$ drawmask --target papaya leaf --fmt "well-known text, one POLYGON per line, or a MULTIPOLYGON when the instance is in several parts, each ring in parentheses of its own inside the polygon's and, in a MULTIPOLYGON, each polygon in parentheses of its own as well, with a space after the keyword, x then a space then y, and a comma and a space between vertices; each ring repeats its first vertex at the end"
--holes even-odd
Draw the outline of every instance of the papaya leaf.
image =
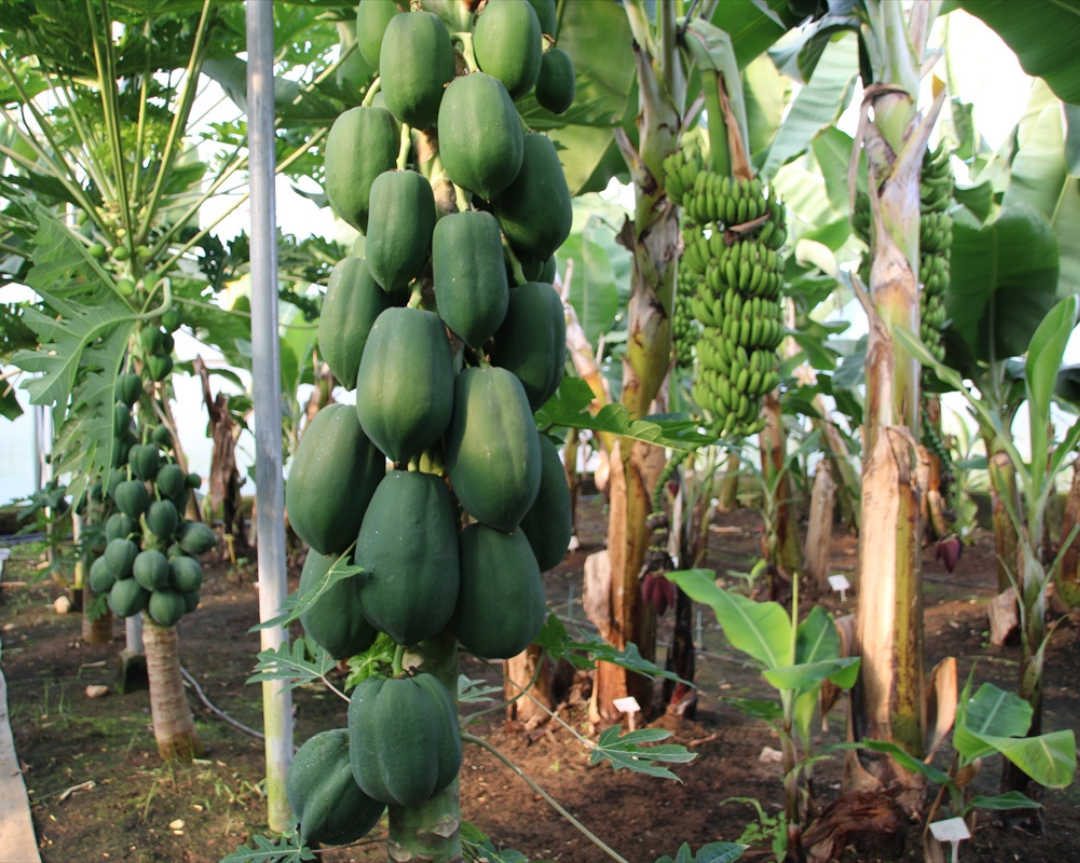
POLYGON ((253 838, 255 847, 238 846, 235 851, 222 858, 221 863, 295 863, 316 860, 316 856, 297 833, 293 832, 285 835, 276 840, 271 840, 259 834, 255 834, 253 838))
POLYGON ((349 657, 348 662, 349 673, 344 684, 345 691, 351 689, 370 677, 377 676, 384 673, 385 669, 391 668, 397 645, 390 636, 380 632, 372 646, 362 653, 349 657))
POLYGON ((664 744, 652 746, 641 746, 671 737, 671 732, 661 729, 644 729, 628 732, 620 737, 622 725, 615 725, 603 731, 591 752, 590 764, 597 764, 603 761, 611 761, 614 770, 628 769, 636 773, 681 781, 677 776, 665 767, 656 766, 655 762, 672 763, 688 763, 698 756, 688 751, 685 746, 674 744, 664 744))
POLYGON ((624 437, 682 451, 692 451, 715 442, 715 437, 701 432, 697 423, 689 419, 655 418, 632 419, 627 408, 620 404, 607 404, 594 416, 584 409, 593 400, 593 394, 587 383, 578 378, 565 376, 555 394, 533 415, 537 426, 543 432, 554 426, 604 431, 624 437))
POLYGON ((325 649, 305 637, 299 637, 290 644, 284 642, 275 650, 264 650, 259 652, 254 674, 246 680, 247 684, 274 680, 287 681, 289 689, 321 679, 338 664, 325 649), (308 658, 309 652, 315 654, 313 659, 308 658))
POLYGON ((252 632, 278 626, 287 626, 297 620, 311 608, 332 586, 346 578, 356 576, 364 572, 363 568, 350 563, 352 548, 351 545, 318 580, 314 582, 304 594, 300 595, 296 591, 285 598, 279 615, 255 625, 248 630, 252 632))
POLYGON ((471 679, 462 673, 458 675, 458 693, 457 698, 459 703, 473 703, 490 702, 494 700, 488 696, 494 694, 500 694, 504 691, 502 686, 487 685, 483 679, 471 679))
MULTIPOLYGON (((488 836, 471 823, 462 820, 460 830, 461 841, 464 860, 468 863, 530 863, 527 857, 518 851, 506 849, 501 850, 497 848, 488 836)), ((533 863, 543 863, 543 861, 533 861, 533 863)))

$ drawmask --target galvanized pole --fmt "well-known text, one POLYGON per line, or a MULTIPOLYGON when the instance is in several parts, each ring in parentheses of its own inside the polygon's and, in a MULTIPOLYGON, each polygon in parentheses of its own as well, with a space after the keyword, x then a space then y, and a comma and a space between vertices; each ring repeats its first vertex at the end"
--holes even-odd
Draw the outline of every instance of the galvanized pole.
MULTIPOLYGON (((287 594, 280 398, 281 392, 279 349, 275 195, 274 64, 273 0, 248 0, 246 7, 247 44, 249 61, 247 86, 250 163, 251 261, 251 328, 256 452, 257 518, 260 621, 277 616, 287 594)), ((280 832, 289 825, 290 811, 285 791, 286 774, 293 750, 290 692, 281 681, 263 682, 263 699, 269 828, 280 832)), ((288 634, 281 626, 261 630, 261 649, 274 651, 287 642, 288 634)))

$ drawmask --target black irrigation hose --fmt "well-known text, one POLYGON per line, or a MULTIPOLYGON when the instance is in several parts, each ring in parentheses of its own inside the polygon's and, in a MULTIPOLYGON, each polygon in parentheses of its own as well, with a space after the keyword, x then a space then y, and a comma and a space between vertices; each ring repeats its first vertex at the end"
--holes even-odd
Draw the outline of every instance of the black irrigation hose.
POLYGON ((188 671, 181 666, 180 670, 183 677, 194 690, 201 701, 210 711, 229 724, 246 734, 260 740, 265 740, 265 735, 257 730, 252 729, 229 716, 213 704, 208 698, 198 683, 188 671))

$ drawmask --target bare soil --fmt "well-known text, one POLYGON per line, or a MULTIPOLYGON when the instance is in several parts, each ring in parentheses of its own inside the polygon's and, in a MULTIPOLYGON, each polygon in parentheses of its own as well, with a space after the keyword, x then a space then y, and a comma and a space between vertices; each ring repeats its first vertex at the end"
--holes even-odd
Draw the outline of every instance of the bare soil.
MULTIPOLYGON (((265 829, 262 744, 218 719, 189 693, 206 756, 192 766, 162 766, 156 753, 146 691, 89 699, 87 685, 114 683, 124 627, 116 620, 112 645, 82 644, 78 615, 56 615, 52 605, 62 587, 32 584, 0 588, 3 664, 17 751, 22 762, 43 860, 49 863, 92 861, 215 861, 265 829)), ((779 765, 758 760, 765 747, 779 748, 767 725, 750 720, 720 699, 724 696, 771 697, 760 676, 731 649, 706 609, 702 617, 698 710, 694 721, 663 715, 649 724, 668 729, 699 757, 675 768, 680 783, 611 770, 610 763, 590 768, 588 750, 566 728, 553 722, 530 733, 506 726, 497 712, 469 728, 499 748, 577 818, 631 863, 650 863, 686 841, 695 849, 706 842, 738 839, 758 816, 748 803, 724 802, 737 797, 758 799, 769 817, 782 810, 779 765)), ((201 608, 180 621, 182 662, 215 705, 241 722, 260 729, 261 690, 245 684, 258 650, 258 636, 247 631, 259 619, 253 569, 208 559, 201 608)), ((948 655, 957 656, 961 682, 976 663, 975 679, 1015 688, 1019 647, 989 647, 984 605, 993 595, 996 581, 992 537, 983 534, 949 575, 928 550, 924 559, 927 667, 948 655)), ((533 860, 596 863, 610 859, 550 808, 536 793, 487 752, 468 746, 460 781, 463 815, 503 847, 517 849, 533 860)), ((984 818, 960 859, 985 863, 1080 861, 1080 791, 1074 786, 1045 794, 1044 836, 1016 835, 984 818)), ((1058 626, 1047 655, 1044 730, 1076 728, 1080 717, 1080 621, 1075 617, 1058 626)), ((580 601, 584 558, 602 547, 606 516, 600 497, 583 500, 578 521, 579 548, 545 578, 551 609, 583 625, 580 601)), ((761 522, 755 513, 741 511, 720 517, 710 532, 709 567, 748 571, 760 542, 761 522)), ((295 740, 346 723, 346 703, 320 687, 295 691, 295 740)), ((318 855, 326 861, 385 861, 381 828, 359 845, 318 855)), ((839 758, 817 765, 814 790, 821 805, 838 796, 841 770, 839 758)), ((23 546, 4 567, 4 583, 31 580, 39 549, 23 546)), ((837 531, 833 549, 836 571, 854 568, 855 539, 837 531)), ((595 735, 581 702, 565 705, 558 714, 582 735, 595 735)), ((814 746, 842 739, 846 704, 842 699, 814 746)), ((881 858, 921 861, 920 823, 911 823, 904 855, 881 858)), ((995 794, 1001 765, 988 758, 975 788, 995 794)), ((854 610, 854 599, 816 599, 836 615, 854 610)), ((496 682, 492 671, 465 657, 462 672, 496 682)), ((771 860, 766 841, 744 859, 771 860)), ((661 642, 670 635, 670 611, 660 630, 661 642)), ((843 860, 873 859, 848 851, 843 860)))

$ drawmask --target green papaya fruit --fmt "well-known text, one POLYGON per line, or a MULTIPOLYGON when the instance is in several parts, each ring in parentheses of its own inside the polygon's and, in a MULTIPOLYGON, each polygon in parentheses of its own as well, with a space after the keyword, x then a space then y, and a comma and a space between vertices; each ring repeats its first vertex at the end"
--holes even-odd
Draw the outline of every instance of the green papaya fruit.
POLYGON ((437 441, 449 424, 453 407, 454 382, 450 348, 442 321, 435 313, 412 308, 389 308, 381 314, 371 329, 358 374, 356 392, 356 412, 365 433, 395 464, 405 462, 437 441))
POLYGON ((151 435, 152 441, 161 449, 168 450, 172 448, 173 444, 172 434, 167 426, 162 424, 155 427, 151 435))
POLYGON ((523 651, 539 633, 546 618, 546 607, 540 570, 527 539, 521 530, 507 534, 481 524, 471 524, 463 531, 460 538, 461 556, 461 584, 456 610, 450 625, 462 646, 473 655, 488 658, 509 658, 523 651))
POLYGON ((118 468, 114 468, 110 470, 107 486, 107 493, 109 497, 115 501, 115 496, 116 490, 121 483, 127 480, 127 476, 126 471, 118 468))
POLYGON ((198 473, 191 473, 187 474, 187 484, 192 489, 198 489, 202 483, 202 479, 198 473))
POLYGON ((435 202, 431 186, 425 178, 414 171, 386 171, 376 177, 371 187, 370 204, 370 219, 365 248, 368 271, 388 294, 404 287, 423 272, 426 265, 436 218, 435 202))
POLYGON ((367 231, 371 186, 378 175, 395 168, 400 144, 398 128, 391 114, 382 107, 353 107, 339 115, 332 126, 327 138, 325 150, 325 187, 329 204, 337 216, 361 232, 367 231))
POLYGON ((541 572, 552 569, 564 559, 569 545, 573 530, 570 493, 563 464, 555 444, 545 435, 540 435, 541 463, 541 479, 539 492, 533 505, 521 520, 520 529, 527 538, 541 572))
POLYGON ((555 393, 564 374, 566 333, 565 314, 561 298, 551 285, 543 282, 530 282, 511 290, 507 312, 502 324, 495 334, 491 355, 492 364, 513 372, 522 383, 531 409, 535 412, 555 393))
POLYGON ((203 582, 203 570, 199 561, 192 557, 185 555, 171 557, 168 562, 169 571, 168 576, 168 585, 181 594, 199 590, 203 582))
MULTIPOLYGON (((366 507, 385 471, 385 458, 366 437, 351 405, 331 404, 319 411, 304 433, 293 459, 285 491, 285 505, 291 525, 302 539, 321 554, 340 554, 356 539, 366 507)), ((181 546, 188 550, 181 534, 181 546)))
POLYGON ((217 542, 216 535, 211 527, 201 522, 191 521, 184 521, 177 534, 179 546, 185 554, 197 556, 210 550, 216 546, 217 542))
POLYGON ((488 201, 512 183, 520 170, 524 155, 524 140, 520 118, 506 89, 498 79, 483 73, 475 73, 456 78, 447 89, 440 107, 438 122, 439 150, 447 176, 455 183, 488 201))
POLYGON ((138 521, 122 513, 115 513, 107 519, 105 527, 106 542, 116 539, 126 539, 139 530, 138 521))
POLYGON ((164 380, 171 373, 173 366, 173 361, 171 356, 167 355, 162 356, 156 355, 151 355, 146 358, 146 365, 152 380, 159 382, 164 380))
POLYGON ((147 605, 147 610, 151 618, 158 624, 165 627, 174 626, 180 619, 186 611, 186 603, 182 595, 172 590, 165 588, 153 590, 150 595, 147 605))
POLYGON ((161 315, 161 324, 164 330, 168 333, 173 333, 177 331, 182 323, 182 317, 179 309, 174 306, 161 315))
POLYGON ((103 594, 108 593, 113 585, 118 579, 117 575, 109 568, 104 556, 97 558, 91 566, 89 576, 90 587, 95 594, 103 594))
POLYGON ((399 644, 411 645, 436 634, 444 627, 453 612, 458 590, 458 536, 456 515, 450 494, 443 480, 435 475, 394 469, 386 475, 373 497, 357 539, 355 561, 364 571, 358 577, 363 613, 375 628, 390 635, 399 644))
POLYGON ((129 374, 121 375, 117 378, 116 391, 118 399, 129 408, 137 402, 143 391, 142 379, 138 373, 130 373, 129 374))
POLYGON ((133 578, 147 590, 154 591, 161 589, 168 584, 170 575, 170 564, 165 555, 155 550, 144 550, 135 557, 132 569, 133 578))
POLYGON ((171 333, 163 332, 161 338, 161 349, 160 353, 163 355, 167 355, 172 353, 175 345, 174 337, 171 333))
POLYGON ((159 500, 151 503, 146 514, 146 523, 154 535, 163 540, 169 539, 176 530, 180 520, 176 507, 170 500, 159 500))
POLYGON ((128 455, 132 446, 136 443, 135 439, 128 433, 121 437, 117 438, 114 444, 112 455, 111 464, 112 468, 118 468, 128 463, 128 455))
POLYGON ((364 60, 374 69, 379 70, 380 51, 385 31, 391 19, 401 11, 394 0, 361 0, 357 11, 356 28, 357 47, 364 60))
POLYGON ((540 21, 529 0, 499 0, 487 4, 477 19, 473 37, 473 46, 477 64, 482 71, 499 79, 504 84, 512 99, 516 99, 533 88, 540 70, 543 42, 540 21))
MULTIPOLYGON (((359 579, 353 575, 335 582, 321 594, 312 606, 299 617, 307 635, 328 651, 333 658, 340 660, 366 651, 374 642, 378 633, 364 617, 359 593, 359 579)), ((309 551, 300 577, 299 594, 302 597, 321 581, 339 559, 339 555, 321 555, 314 551, 309 551)))
POLYGON ((182 468, 175 464, 166 464, 160 468, 155 478, 155 485, 162 496, 174 501, 185 500, 188 492, 187 477, 182 468))
POLYGON ((366 795, 386 804, 417 808, 449 785, 457 775, 462 761, 460 730, 452 696, 434 675, 422 673, 411 677, 392 679, 369 677, 357 686, 350 701, 348 716, 350 760, 354 781, 366 795))
MULTIPOLYGON (((311 846, 349 844, 363 837, 377 824, 385 808, 385 804, 374 800, 362 792, 353 777, 350 760, 349 733, 344 729, 334 729, 316 734, 307 740, 293 756, 286 776, 286 792, 290 807, 298 822, 299 835, 311 846)), ((361 9, 372 0, 362 0, 361 9)))
POLYGON ((177 542, 175 542, 169 546, 166 552, 166 555, 171 563, 175 559, 182 556, 186 556, 186 554, 177 542))
POLYGON ((464 32, 471 29, 472 17, 472 10, 477 4, 476 0, 421 0, 421 8, 425 10, 439 15, 451 32, 464 32))
POLYGON ((556 0, 529 0, 538 18, 542 33, 554 39, 557 35, 558 22, 556 0))
POLYGON ((502 242, 498 222, 489 212, 467 211, 445 216, 436 225, 433 237, 432 256, 434 287, 439 315, 449 328, 471 347, 479 348, 491 337, 503 320, 508 302, 508 286, 504 264, 502 242))
POLYGON ((185 613, 192 613, 197 609, 201 599, 201 594, 199 590, 193 590, 181 594, 185 604, 185 613))
POLYGON ((548 284, 553 284, 558 273, 556 256, 553 254, 544 262, 539 275, 535 281, 544 282, 548 284))
POLYGON ((127 579, 131 574, 134 561, 139 552, 139 546, 132 540, 116 538, 108 542, 104 555, 105 563, 116 575, 118 579, 127 579))
POLYGON ((125 617, 132 616, 145 608, 150 598, 150 593, 132 578, 117 579, 109 591, 108 603, 110 608, 116 616, 125 617))
POLYGON ((436 125, 439 106, 445 88, 455 76, 454 52, 449 33, 441 19, 432 12, 420 11, 395 15, 386 26, 380 51, 381 90, 388 110, 400 121, 416 129, 429 129, 436 125))
POLYGON ((573 61, 565 51, 553 47, 542 56, 540 72, 535 85, 535 96, 540 105, 555 114, 562 114, 573 104, 576 90, 576 75, 573 61))
POLYGON ((446 436, 446 464, 453 491, 469 514, 481 522, 502 531, 513 531, 534 502, 539 489, 541 466, 539 439, 526 396, 520 382, 511 372, 500 368, 469 368, 460 373, 455 384, 453 417, 446 436))
POLYGON ((142 328, 139 332, 140 343, 145 351, 149 354, 159 355, 164 354, 165 334, 159 327, 147 325, 142 328))
POLYGON ((569 236, 572 222, 572 210, 569 192, 555 146, 549 139, 539 134, 527 134, 524 138, 524 155, 522 168, 515 180, 501 193, 493 199, 493 210, 507 238, 514 248, 541 260, 548 259, 569 236))
POLYGON ((148 444, 132 446, 129 452, 128 460, 135 475, 141 480, 150 481, 154 479, 160 467, 160 452, 156 446, 148 444))
POLYGON ((391 305, 391 299, 370 274, 364 259, 346 257, 333 268, 329 279, 318 324, 318 342, 321 355, 338 381, 348 390, 354 389, 360 363, 370 330, 379 314, 391 305))
POLYGON ((131 419, 130 408, 126 405, 122 403, 117 403, 114 407, 114 419, 113 428, 115 436, 121 437, 129 433, 131 428, 131 419))

